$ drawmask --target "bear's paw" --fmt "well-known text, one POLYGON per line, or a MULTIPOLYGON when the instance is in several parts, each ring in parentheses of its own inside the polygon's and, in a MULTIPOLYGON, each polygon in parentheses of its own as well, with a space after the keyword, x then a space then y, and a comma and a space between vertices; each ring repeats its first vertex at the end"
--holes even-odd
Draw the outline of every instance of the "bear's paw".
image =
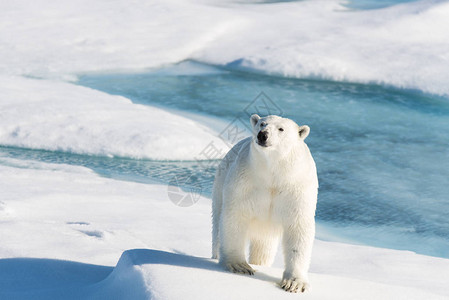
POLYGON ((310 284, 307 281, 301 280, 297 278, 285 278, 281 281, 280 286, 281 288, 288 292, 295 293, 300 292, 304 292, 310 288, 310 284))
POLYGON ((245 274, 254 275, 255 271, 248 263, 244 262, 239 262, 241 263, 227 263, 225 264, 227 269, 232 272, 235 273, 245 274))

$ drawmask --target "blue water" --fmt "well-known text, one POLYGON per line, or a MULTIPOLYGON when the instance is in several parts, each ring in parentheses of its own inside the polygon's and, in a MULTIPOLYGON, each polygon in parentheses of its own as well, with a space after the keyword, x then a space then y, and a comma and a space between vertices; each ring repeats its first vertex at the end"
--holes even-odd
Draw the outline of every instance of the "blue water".
MULTIPOLYGON (((253 74, 190 62, 185 63, 139 74, 112 74, 80 76, 79 84, 110 93, 126 96, 136 103, 157 106, 182 113, 205 116, 227 123, 238 117, 246 118, 245 108, 255 100, 262 112, 271 112, 261 106, 259 94, 264 91, 266 103, 273 103, 272 111, 311 127, 311 134, 306 140, 317 163, 320 185, 317 211, 318 238, 340 240, 376 246, 410 250, 429 255, 449 257, 449 130, 449 99, 407 90, 401 90, 385 86, 292 79, 253 74)), ((146 183, 156 182, 167 183, 175 176, 179 178, 192 178, 201 183, 202 193, 210 197, 213 176, 195 161, 159 161, 101 157, 7 147, 0 147, 1 156, 85 166, 106 177, 146 183)))
MULTIPOLYGON (((349 8, 361 10, 378 9, 392 6, 397 4, 418 1, 416 0, 343 0, 339 1, 344 5, 349 8)), ((272 0, 246 1, 242 0, 236 2, 241 3, 247 2, 252 4, 256 3, 263 4, 267 4, 285 2, 292 2, 303 1, 301 0, 272 0)))
POLYGON ((363 10, 372 9, 378 9, 387 7, 402 3, 414 2, 418 0, 348 0, 348 1, 341 2, 346 6, 350 8, 363 10))

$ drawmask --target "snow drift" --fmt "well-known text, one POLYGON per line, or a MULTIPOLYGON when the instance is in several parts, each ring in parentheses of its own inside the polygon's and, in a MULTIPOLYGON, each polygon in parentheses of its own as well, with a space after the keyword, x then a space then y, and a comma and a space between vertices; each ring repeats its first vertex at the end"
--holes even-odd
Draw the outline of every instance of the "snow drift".
MULTIPOLYGON (((133 249, 123 253, 116 267, 110 273, 110 268, 64 261, 21 259, 0 260, 1 271, 0 278, 6 279, 0 291, 0 296, 13 299, 47 299, 151 299, 155 300, 202 299, 291 299, 295 296, 282 290, 277 284, 282 275, 282 269, 256 266, 257 271, 254 276, 239 275, 224 271, 215 260, 149 249, 133 249), (29 274, 30 268, 33 275, 21 280, 14 276, 29 274), (57 276, 49 271, 58 272, 57 276), (29 280, 34 276, 36 281, 29 280)), ((405 299, 446 299, 443 296, 424 291, 418 288, 403 287, 363 280, 331 275, 311 273, 310 276, 313 283, 313 288, 300 297, 307 299, 405 299)))
POLYGON ((0 145, 69 152, 84 154, 172 160, 193 160, 201 158, 200 152, 212 141, 216 146, 226 147, 219 138, 217 133, 195 121, 157 108, 134 104, 127 98, 111 95, 87 88, 56 81, 0 76, 0 89, 2 94, 0 104, 0 145))

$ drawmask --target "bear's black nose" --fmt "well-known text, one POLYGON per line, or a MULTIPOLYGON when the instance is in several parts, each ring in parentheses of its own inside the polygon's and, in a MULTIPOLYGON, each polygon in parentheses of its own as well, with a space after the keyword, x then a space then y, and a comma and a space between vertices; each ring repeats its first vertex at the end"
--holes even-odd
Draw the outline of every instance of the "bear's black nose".
POLYGON ((259 131, 259 132, 257 136, 257 140, 258 138, 259 143, 263 144, 267 141, 268 137, 268 132, 266 131, 259 131))

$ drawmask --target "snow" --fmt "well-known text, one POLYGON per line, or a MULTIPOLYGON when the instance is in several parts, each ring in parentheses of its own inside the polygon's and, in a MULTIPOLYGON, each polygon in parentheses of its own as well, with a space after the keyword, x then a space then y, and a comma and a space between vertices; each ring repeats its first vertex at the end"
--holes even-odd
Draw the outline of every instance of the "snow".
POLYGON ((210 142, 219 147, 226 147, 218 137, 218 133, 194 120, 153 107, 134 104, 127 98, 111 95, 87 88, 67 83, 49 80, 39 80, 20 77, 0 76, 0 89, 2 93, 0 104, 0 141, 1 145, 96 155, 155 159, 160 160, 189 160, 202 159, 201 152, 210 142))
MULTIPOLYGON (((102 177, 84 167, 19 160, 1 157, 0 176, 0 214, 2 243, 0 247, 0 299, 135 299, 199 299, 203 298, 226 299, 280 299, 296 297, 281 290, 277 285, 282 273, 282 256, 278 255, 273 267, 254 266, 258 271, 254 277, 233 274, 225 271, 214 260, 210 259, 210 200, 202 197, 196 205, 187 208, 175 206, 167 197, 167 186, 125 182, 102 177)), ((301 296, 305 299, 444 299, 448 297, 447 280, 449 260, 420 255, 410 252, 322 241, 317 239, 315 243, 311 269, 312 290, 301 296)))
POLYGON ((426 0, 366 11, 356 11, 346 8, 338 0, 324 1, 296 1, 276 3, 255 3, 240 1, 135 1, 131 4, 125 1, 58 1, 38 0, 31 3, 27 1, 3 1, 0 8, 0 56, 2 60, 0 73, 4 74, 76 80, 76 75, 80 73, 152 68, 189 59, 235 68, 301 78, 307 77, 366 83, 379 83, 444 95, 449 95, 449 44, 447 38, 447 30, 449 23, 449 2, 426 0))

